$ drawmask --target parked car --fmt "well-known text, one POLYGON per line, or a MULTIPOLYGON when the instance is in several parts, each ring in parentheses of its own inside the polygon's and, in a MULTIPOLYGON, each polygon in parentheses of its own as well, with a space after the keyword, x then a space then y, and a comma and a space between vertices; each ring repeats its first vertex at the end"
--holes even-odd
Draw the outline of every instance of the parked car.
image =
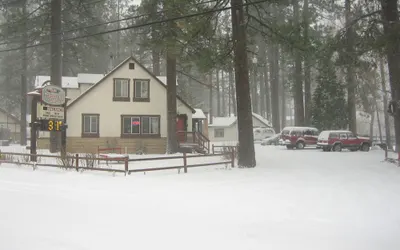
POLYGON ((308 146, 317 146, 317 141, 319 133, 318 129, 317 129, 313 127, 286 127, 282 130, 281 134, 281 138, 288 149, 303 149, 308 146))
POLYGON ((280 135, 280 133, 278 133, 273 136, 262 140, 261 145, 265 146, 266 145, 279 145, 280 135))
POLYGON ((343 130, 331 130, 329 131, 322 131, 318 138, 318 145, 325 151, 341 151, 343 148, 348 149, 351 151, 355 151, 359 150, 364 151, 369 151, 372 144, 370 138, 366 137, 355 136, 351 131, 343 130))
POLYGON ((271 137, 275 135, 275 132, 273 128, 263 127, 255 127, 253 128, 253 132, 254 140, 257 141, 262 141, 264 139, 271 137))

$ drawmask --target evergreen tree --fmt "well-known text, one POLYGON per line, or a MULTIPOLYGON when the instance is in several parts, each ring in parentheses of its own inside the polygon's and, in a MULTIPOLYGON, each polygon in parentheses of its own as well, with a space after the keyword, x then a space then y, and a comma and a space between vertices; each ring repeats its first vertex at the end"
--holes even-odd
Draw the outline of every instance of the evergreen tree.
POLYGON ((346 97, 343 85, 338 81, 335 70, 334 64, 331 58, 333 54, 329 53, 328 55, 321 57, 318 70, 317 81, 318 85, 313 95, 312 110, 312 121, 314 126, 321 130, 336 129, 342 129, 346 128, 348 120, 346 109, 346 97))

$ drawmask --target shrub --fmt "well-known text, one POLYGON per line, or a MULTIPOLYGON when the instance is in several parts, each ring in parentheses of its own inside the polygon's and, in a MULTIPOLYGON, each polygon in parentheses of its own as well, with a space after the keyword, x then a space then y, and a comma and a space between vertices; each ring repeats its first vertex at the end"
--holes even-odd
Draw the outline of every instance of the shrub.
POLYGON ((86 153, 83 157, 85 158, 81 159, 80 158, 80 163, 81 161, 83 167, 90 168, 95 168, 93 167, 97 166, 97 161, 95 160, 97 157, 98 156, 94 153, 86 153))
POLYGON ((66 169, 70 168, 74 166, 74 155, 69 153, 65 153, 67 154, 61 154, 59 159, 58 157, 57 160, 57 164, 60 165, 61 168, 65 168, 66 169))

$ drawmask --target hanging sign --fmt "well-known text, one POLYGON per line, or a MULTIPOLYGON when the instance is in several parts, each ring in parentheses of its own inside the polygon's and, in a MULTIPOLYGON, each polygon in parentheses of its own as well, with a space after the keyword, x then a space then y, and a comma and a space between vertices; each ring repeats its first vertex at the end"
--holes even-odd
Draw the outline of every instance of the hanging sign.
POLYGON ((44 87, 43 87, 41 91, 41 96, 42 102, 46 103, 45 104, 57 106, 66 104, 65 103, 65 101, 66 97, 65 92, 61 87, 53 85, 48 85, 44 87))
POLYGON ((40 120, 47 120, 51 119, 58 120, 64 120, 64 107, 56 106, 52 106, 41 103, 38 103, 37 106, 37 119, 40 120))

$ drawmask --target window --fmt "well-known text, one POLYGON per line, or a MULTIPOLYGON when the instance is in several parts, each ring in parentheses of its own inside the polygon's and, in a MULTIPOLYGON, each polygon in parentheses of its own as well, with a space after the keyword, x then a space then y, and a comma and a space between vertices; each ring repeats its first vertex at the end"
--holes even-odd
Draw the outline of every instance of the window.
POLYGON ((141 129, 142 134, 159 134, 159 119, 158 117, 154 117, 148 116, 150 117, 143 117, 141 118, 142 122, 142 131, 141 129))
POLYGON ((330 133, 330 134, 329 138, 334 139, 338 138, 338 134, 336 133, 330 133))
POLYGON ((347 139, 347 135, 345 134, 340 134, 339 137, 341 139, 347 139))
POLYGON ((150 81, 148 80, 135 79, 134 82, 134 101, 150 102, 150 95, 149 91, 150 85, 149 86, 150 81))
POLYGON ((122 120, 121 137, 160 137, 160 116, 137 116, 131 115, 133 116, 122 116, 122 120))
POLYGON ((114 90, 113 101, 129 101, 130 99, 129 92, 129 81, 131 80, 127 79, 114 79, 114 90))
POLYGON ((348 139, 357 139, 357 137, 352 133, 348 133, 347 136, 348 134, 348 139))
POLYGON ((129 63, 129 69, 133 70, 134 68, 135 70, 135 64, 133 63, 129 63))
POLYGON ((224 136, 224 129, 215 129, 214 132, 214 137, 217 138, 223 138, 224 136))
POLYGON ((82 114, 82 137, 99 137, 99 114, 82 114))

